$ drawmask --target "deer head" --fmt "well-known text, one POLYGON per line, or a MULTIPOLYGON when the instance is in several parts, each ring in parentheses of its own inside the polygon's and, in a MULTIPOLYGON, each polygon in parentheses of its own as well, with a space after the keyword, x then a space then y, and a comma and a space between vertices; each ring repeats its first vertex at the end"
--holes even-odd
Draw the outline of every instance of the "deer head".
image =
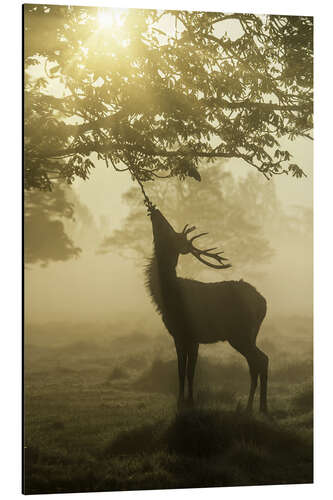
POLYGON ((174 266, 177 262, 179 254, 186 254, 190 253, 202 263, 210 267, 217 269, 226 269, 231 267, 231 264, 224 264, 223 261, 229 260, 221 255, 223 251, 213 252, 217 247, 203 250, 198 248, 193 245, 193 241, 209 233, 201 233, 188 239, 188 235, 197 228, 186 224, 183 230, 179 233, 175 231, 160 211, 153 206, 149 207, 149 214, 152 220, 155 249, 161 253, 167 258, 171 259, 174 266), (205 256, 209 260, 205 260, 205 256))

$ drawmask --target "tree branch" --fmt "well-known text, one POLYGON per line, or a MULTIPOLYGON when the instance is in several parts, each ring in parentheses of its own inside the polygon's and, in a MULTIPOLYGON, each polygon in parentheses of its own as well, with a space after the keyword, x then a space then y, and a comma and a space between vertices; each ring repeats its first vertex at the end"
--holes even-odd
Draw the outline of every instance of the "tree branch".
POLYGON ((232 110, 245 108, 246 109, 251 109, 255 108, 267 111, 295 111, 300 112, 307 111, 311 112, 312 107, 312 103, 309 103, 306 105, 301 106, 297 105, 283 105, 271 103, 258 102, 254 102, 249 100, 240 101, 236 102, 231 102, 224 99, 216 99, 216 104, 219 104, 224 107, 232 110))
MULTIPOLYGON (((248 156, 239 153, 233 152, 214 152, 186 151, 182 150, 170 151, 153 150, 143 149, 142 147, 133 145, 126 145, 126 149, 132 152, 140 152, 146 156, 155 157, 180 157, 189 156, 201 158, 244 158, 248 156)), ((89 144, 74 148, 69 148, 66 150, 49 152, 45 151, 41 152, 38 158, 63 158, 67 156, 72 156, 76 154, 83 154, 87 155, 94 152, 99 153, 114 153, 115 146, 95 144, 89 144)))

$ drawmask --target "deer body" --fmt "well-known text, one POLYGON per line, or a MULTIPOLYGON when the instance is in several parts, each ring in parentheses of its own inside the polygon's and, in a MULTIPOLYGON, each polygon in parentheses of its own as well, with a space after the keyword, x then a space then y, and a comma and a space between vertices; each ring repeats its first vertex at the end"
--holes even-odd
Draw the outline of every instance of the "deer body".
POLYGON ((193 238, 189 242, 185 236, 195 227, 181 233, 176 233, 161 213, 155 209, 151 212, 154 240, 154 255, 147 269, 147 282, 152 298, 165 325, 174 340, 177 352, 179 377, 179 406, 184 402, 184 391, 185 375, 187 371, 189 390, 189 400, 193 402, 193 381, 199 345, 221 341, 227 341, 246 358, 250 369, 251 385, 247 409, 251 410, 259 375, 261 380, 260 409, 265 412, 267 408, 267 375, 268 357, 256 347, 256 338, 261 324, 266 314, 266 301, 253 286, 244 281, 225 281, 213 283, 206 283, 178 277, 176 271, 179 254, 191 253, 208 265, 212 265, 197 256, 205 255, 216 260, 221 264, 212 266, 222 268, 231 267, 222 263, 222 258, 208 252, 196 249, 192 244, 193 238))

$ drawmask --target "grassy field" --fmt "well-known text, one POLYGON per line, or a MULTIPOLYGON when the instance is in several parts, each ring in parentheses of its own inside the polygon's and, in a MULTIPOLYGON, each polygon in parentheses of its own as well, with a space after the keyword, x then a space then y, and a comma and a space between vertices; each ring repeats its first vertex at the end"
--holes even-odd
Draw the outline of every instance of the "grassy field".
POLYGON ((313 481, 312 439, 313 431, 312 350, 312 320, 305 318, 286 318, 264 323, 258 344, 270 357, 269 402, 270 418, 261 417, 256 410, 252 416, 243 413, 250 381, 245 360, 224 343, 201 348, 196 377, 196 408, 176 413, 177 372, 173 343, 163 329, 153 337, 143 332, 128 331, 120 325, 73 325, 55 324, 28 326, 26 330, 25 363, 25 470, 24 491, 29 494, 46 493, 222 486, 309 483, 313 481))

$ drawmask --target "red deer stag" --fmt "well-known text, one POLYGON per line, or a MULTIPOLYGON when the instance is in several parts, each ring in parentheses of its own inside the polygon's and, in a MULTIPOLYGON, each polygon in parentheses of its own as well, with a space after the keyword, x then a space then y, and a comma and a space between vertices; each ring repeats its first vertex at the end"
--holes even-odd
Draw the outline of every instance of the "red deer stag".
POLYGON ((219 255, 224 252, 211 253, 216 249, 200 250, 193 245, 194 240, 208 233, 202 233, 187 240, 187 235, 196 228, 186 225, 181 233, 176 232, 157 208, 150 204, 149 209, 153 229, 154 253, 150 263, 147 268, 147 284, 152 298, 168 331, 174 339, 178 360, 179 387, 178 408, 184 404, 184 387, 186 370, 188 382, 189 403, 193 405, 193 381, 199 346, 200 343, 207 344, 225 340, 246 358, 249 366, 251 382, 247 406, 249 412, 252 408, 258 379, 260 375, 260 411, 267 412, 267 387, 268 357, 256 345, 256 337, 266 313, 266 301, 253 286, 242 280, 207 283, 177 277, 176 270, 179 254, 191 254, 205 264, 216 269, 224 269, 232 266, 223 262, 224 258, 219 255), (213 259, 216 263, 204 259, 213 259))

